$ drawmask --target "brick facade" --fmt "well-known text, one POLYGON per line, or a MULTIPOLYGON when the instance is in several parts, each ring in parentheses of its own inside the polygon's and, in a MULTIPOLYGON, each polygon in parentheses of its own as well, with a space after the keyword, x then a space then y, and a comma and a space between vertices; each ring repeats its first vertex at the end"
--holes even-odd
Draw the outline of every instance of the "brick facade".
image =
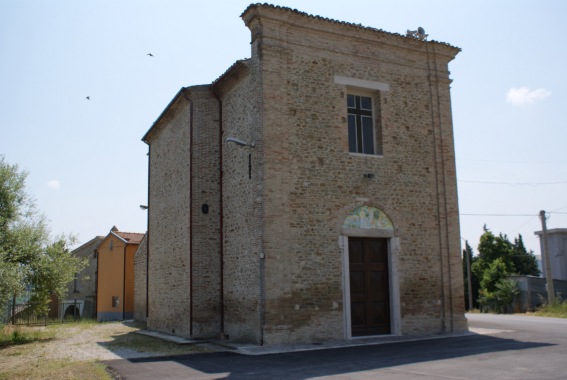
POLYGON ((252 34, 252 58, 238 62, 211 85, 183 88, 144 137, 150 148, 149 231, 149 328, 185 336, 200 337, 227 335, 230 339, 266 344, 319 341, 350 338, 348 237, 388 238, 390 287, 391 334, 424 334, 466 330, 461 273, 459 227, 448 64, 460 50, 444 43, 426 41, 309 15, 286 8, 258 4, 249 6, 241 16, 252 34), (380 154, 349 153, 346 94, 363 94, 374 101, 375 144, 383 149, 380 154), (344 221, 361 205, 387 214, 393 229, 344 228, 344 221), (229 143, 226 138, 236 138, 254 147, 229 143), (201 212, 207 203, 209 213, 201 212))

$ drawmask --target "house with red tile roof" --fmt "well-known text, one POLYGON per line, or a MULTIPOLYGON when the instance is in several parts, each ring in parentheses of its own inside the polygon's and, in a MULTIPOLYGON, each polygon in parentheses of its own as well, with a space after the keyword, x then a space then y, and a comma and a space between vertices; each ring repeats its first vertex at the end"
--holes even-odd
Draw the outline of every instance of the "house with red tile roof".
POLYGON ((96 311, 97 321, 125 320, 133 318, 134 310, 134 256, 145 234, 119 231, 115 225, 97 247, 96 290, 96 311))

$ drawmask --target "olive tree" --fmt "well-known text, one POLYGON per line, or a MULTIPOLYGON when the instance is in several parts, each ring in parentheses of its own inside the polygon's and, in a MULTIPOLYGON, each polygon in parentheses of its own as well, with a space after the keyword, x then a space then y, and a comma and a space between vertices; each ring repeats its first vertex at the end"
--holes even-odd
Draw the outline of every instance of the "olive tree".
POLYGON ((27 172, 19 170, 18 166, 7 163, 4 157, 0 155, 0 308, 4 306, 12 298, 28 292, 31 300, 38 312, 46 312, 52 294, 61 298, 65 296, 67 285, 84 266, 84 262, 72 254, 69 248, 74 242, 74 238, 70 236, 51 237, 45 217, 38 212, 32 199, 26 191, 25 184, 27 172))

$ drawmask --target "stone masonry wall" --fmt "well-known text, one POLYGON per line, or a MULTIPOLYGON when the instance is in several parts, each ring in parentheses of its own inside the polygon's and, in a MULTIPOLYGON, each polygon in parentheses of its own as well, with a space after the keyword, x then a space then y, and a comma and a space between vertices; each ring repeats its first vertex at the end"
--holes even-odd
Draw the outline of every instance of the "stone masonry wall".
POLYGON ((231 340, 270 344, 320 341, 347 338, 344 284, 343 251, 340 245, 343 221, 354 208, 364 205, 379 208, 391 218, 398 247, 396 263, 399 298, 391 303, 399 309, 400 321, 396 321, 402 334, 425 334, 465 330, 458 215, 448 64, 458 52, 458 48, 311 16, 286 8, 255 4, 241 15, 252 34, 252 59, 239 62, 212 86, 195 86, 180 92, 146 136, 150 144, 149 241, 149 328, 188 337, 207 337, 223 331, 231 340), (373 97, 376 121, 383 153, 379 155, 352 154, 348 150, 346 95, 357 92, 373 97), (229 136, 256 145, 252 147, 226 142, 229 136), (371 89, 364 83, 380 83, 382 90, 371 89), (193 109, 193 142, 190 129, 191 102, 193 109), (218 102, 211 89, 221 98, 222 121, 218 102), (222 200, 218 196, 222 169, 222 200), (192 198, 189 192, 193 167, 192 198), (217 135, 222 122, 222 136, 217 135))
POLYGON ((457 200, 447 64, 457 52, 455 48, 314 18, 283 9, 259 6, 250 10, 243 16, 253 34, 253 47, 257 46, 262 78, 264 139, 260 144, 264 152, 264 249, 266 256, 266 286, 265 341, 269 343, 343 338, 344 334, 341 250, 337 243, 342 224, 349 211, 360 205, 374 206, 386 212, 394 222, 396 235, 400 238, 399 264, 401 323, 403 334, 433 333, 465 328, 463 321, 457 200), (349 154, 346 118, 346 93, 363 90, 335 84, 335 76, 339 76, 388 84, 391 90, 371 94, 381 108, 383 155, 349 154), (373 173, 375 178, 364 178, 364 173, 373 173))
POLYGON ((146 278, 147 270, 147 234, 146 234, 139 245, 134 257, 134 320, 142 322, 146 322, 146 312, 147 296, 146 298, 147 284, 146 278))
POLYGON ((150 296, 148 326, 153 329, 186 337, 201 338, 217 337, 220 331, 220 255, 219 128, 219 104, 209 86, 193 86, 182 90, 174 102, 168 108, 148 138, 150 145, 150 202, 149 212, 150 236, 149 241, 150 273, 149 278, 150 296))
POLYGON ((218 337, 220 330, 220 219, 219 162, 219 104, 209 86, 197 86, 188 88, 186 92, 192 102, 193 112, 193 144, 191 144, 193 151, 191 156, 193 176, 192 193, 192 225, 188 226, 192 231, 191 261, 192 265, 191 273, 193 280, 190 287, 182 297, 188 297, 187 292, 192 290, 190 296, 193 304, 192 311, 193 337, 205 338, 218 337))
POLYGON ((183 97, 179 97, 152 129, 152 133, 146 138, 150 145, 150 166, 148 214, 149 227, 148 245, 149 263, 148 328, 185 337, 190 337, 189 315, 190 311, 189 298, 189 227, 189 128, 190 116, 188 103, 183 97))
POLYGON ((225 332, 231 340, 240 340, 261 343, 263 339, 261 329, 263 315, 262 308, 263 258, 262 236, 264 227, 262 216, 263 205, 262 201, 263 181, 263 154, 262 145, 258 143, 262 140, 261 115, 261 97, 257 62, 242 63, 238 85, 234 88, 222 83, 218 86, 222 96, 223 108, 223 195, 224 221, 224 282, 225 332), (228 137, 234 137, 249 143, 256 143, 254 148, 241 146, 225 142, 228 137), (251 168, 249 172, 249 156, 251 168))

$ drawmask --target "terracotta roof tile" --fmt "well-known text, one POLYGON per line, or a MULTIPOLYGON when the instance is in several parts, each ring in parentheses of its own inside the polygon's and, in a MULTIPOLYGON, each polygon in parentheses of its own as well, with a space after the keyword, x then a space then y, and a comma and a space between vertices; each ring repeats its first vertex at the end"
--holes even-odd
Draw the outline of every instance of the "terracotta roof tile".
MULTIPOLYGON (((383 30, 372 27, 366 27, 362 25, 328 18, 316 15, 312 15, 298 10, 287 7, 282 6, 278 6, 267 3, 256 3, 248 6, 241 15, 242 18, 251 8, 266 7, 281 10, 294 13, 309 18, 321 20, 332 23, 348 26, 355 28, 373 31, 382 33, 403 38, 408 38, 415 39, 415 38, 406 36, 398 33, 387 32, 383 30)), ((426 41, 436 43, 458 49, 460 51, 461 49, 447 43, 433 40, 426 41)))
POLYGON ((114 231, 115 234, 123 239, 127 241, 128 244, 140 244, 145 234, 143 233, 136 233, 126 232, 114 231))

